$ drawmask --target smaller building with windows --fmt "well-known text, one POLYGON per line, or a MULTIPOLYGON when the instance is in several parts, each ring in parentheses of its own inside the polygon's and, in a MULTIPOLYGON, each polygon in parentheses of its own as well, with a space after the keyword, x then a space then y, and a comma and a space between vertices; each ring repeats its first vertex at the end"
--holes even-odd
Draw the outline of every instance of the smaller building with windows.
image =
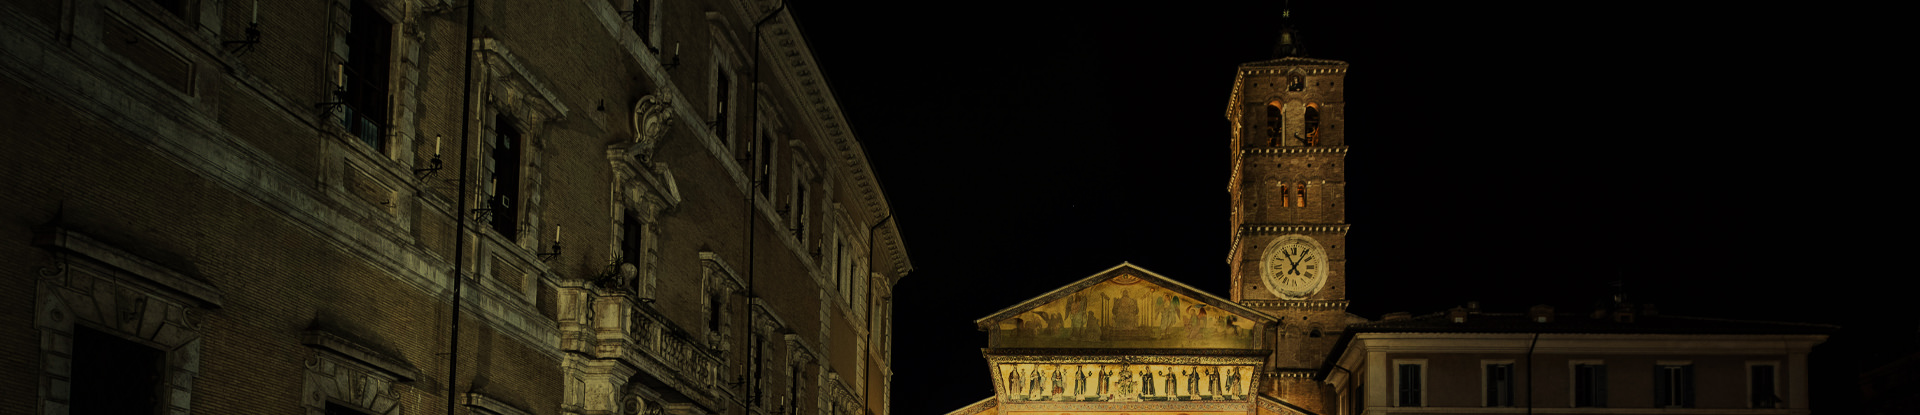
POLYGON ((1552 413, 1604 413, 1648 409, 1697 409, 1720 413, 1808 414, 1807 354, 1838 327, 1827 325, 1718 319, 1659 315, 1651 306, 1618 305, 1588 314, 1556 314, 1550 306, 1536 306, 1524 313, 1482 312, 1474 305, 1421 316, 1395 312, 1378 321, 1349 325, 1320 377, 1336 390, 1338 413, 1520 413, 1550 409, 1552 413))

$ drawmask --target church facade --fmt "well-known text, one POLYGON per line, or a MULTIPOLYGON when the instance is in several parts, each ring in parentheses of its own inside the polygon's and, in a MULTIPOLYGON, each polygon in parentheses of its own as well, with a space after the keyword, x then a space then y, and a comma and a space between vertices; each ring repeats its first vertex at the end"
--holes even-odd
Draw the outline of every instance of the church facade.
POLYGON ((984 353, 996 394, 948 415, 1335 414, 1625 413, 1808 414, 1807 355, 1834 330, 1834 326, 1665 316, 1650 306, 1620 301, 1589 314, 1556 313, 1545 304, 1520 313, 1485 312, 1474 305, 1427 315, 1392 313, 1375 322, 1348 312, 1346 191, 1345 62, 1305 57, 1292 30, 1285 29, 1274 59, 1239 65, 1225 114, 1232 128, 1230 292, 1224 298, 1125 263, 975 321, 988 340, 984 353))

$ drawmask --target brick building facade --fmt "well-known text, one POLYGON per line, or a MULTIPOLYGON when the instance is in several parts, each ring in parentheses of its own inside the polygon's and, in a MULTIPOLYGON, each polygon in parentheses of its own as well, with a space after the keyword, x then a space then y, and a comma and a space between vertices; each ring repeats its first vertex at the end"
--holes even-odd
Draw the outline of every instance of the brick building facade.
POLYGON ((444 2, 437 0, 51 0, 0 4, 0 112, 13 127, 0 154, 1 234, 0 312, 0 412, 50 414, 156 410, 162 413, 444 413, 452 390, 455 413, 544 414, 885 414, 890 400, 890 287, 913 270, 883 191, 797 28, 778 2, 622 0, 444 2), (450 339, 455 269, 463 270, 459 338, 450 339), (450 380, 448 354, 457 341, 457 372, 450 380))

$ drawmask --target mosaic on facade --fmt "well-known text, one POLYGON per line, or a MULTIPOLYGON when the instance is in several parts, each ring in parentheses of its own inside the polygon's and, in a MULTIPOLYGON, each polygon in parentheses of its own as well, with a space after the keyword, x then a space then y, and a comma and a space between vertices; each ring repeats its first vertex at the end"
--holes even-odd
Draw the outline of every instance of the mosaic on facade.
POLYGON ((1253 366, 1236 365, 1088 364, 1001 363, 994 367, 1001 382, 1001 394, 1009 401, 1110 402, 1187 401, 1237 401, 1246 399, 1256 370, 1253 366))
POLYGON ((1260 348, 1255 331, 1258 323, 1131 275, 1121 275, 999 322, 997 329, 990 331, 990 346, 999 348, 1046 347, 1161 348, 1260 348))

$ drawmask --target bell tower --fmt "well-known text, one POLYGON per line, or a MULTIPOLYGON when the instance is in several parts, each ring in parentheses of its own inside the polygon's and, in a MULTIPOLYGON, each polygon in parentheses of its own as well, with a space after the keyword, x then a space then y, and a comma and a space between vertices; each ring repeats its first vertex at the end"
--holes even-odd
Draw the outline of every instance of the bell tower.
POLYGON ((1231 299, 1281 320, 1274 338, 1276 352, 1269 360, 1269 381, 1263 385, 1263 392, 1323 414, 1332 402, 1330 393, 1311 378, 1320 368, 1347 322, 1346 217, 1344 172, 1348 148, 1344 135, 1344 78, 1347 62, 1308 58, 1289 15, 1283 14, 1283 27, 1276 43, 1274 59, 1238 65, 1226 117, 1231 125, 1232 176, 1228 185, 1232 204, 1231 299))

